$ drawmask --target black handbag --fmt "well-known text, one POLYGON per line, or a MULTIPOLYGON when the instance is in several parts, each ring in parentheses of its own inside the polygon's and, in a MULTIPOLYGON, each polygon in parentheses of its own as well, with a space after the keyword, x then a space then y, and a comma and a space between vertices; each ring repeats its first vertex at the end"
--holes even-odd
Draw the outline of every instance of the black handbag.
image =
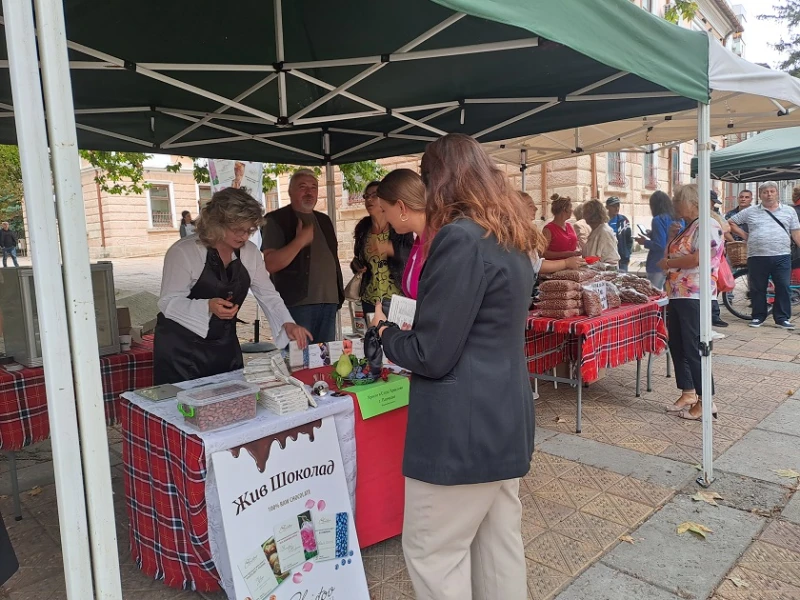
POLYGON ((383 367, 383 354, 381 342, 377 327, 372 326, 366 331, 364 339, 364 352, 370 368, 370 373, 380 373, 383 367))

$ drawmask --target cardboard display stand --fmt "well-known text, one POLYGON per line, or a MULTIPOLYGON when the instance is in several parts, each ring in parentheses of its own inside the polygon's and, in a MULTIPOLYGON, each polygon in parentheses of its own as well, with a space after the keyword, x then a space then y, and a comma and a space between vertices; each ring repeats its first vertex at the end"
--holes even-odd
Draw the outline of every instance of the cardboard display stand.
POLYGON ((212 454, 222 512, 225 539, 234 581, 235 600, 370 600, 333 418, 328 417, 228 450, 212 454))

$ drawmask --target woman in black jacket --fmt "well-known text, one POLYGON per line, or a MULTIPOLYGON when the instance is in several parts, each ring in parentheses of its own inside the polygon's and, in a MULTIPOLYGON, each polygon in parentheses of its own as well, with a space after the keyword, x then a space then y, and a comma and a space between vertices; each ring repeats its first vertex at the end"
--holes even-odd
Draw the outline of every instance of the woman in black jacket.
POLYGON ((520 478, 528 472, 534 444, 534 407, 524 348, 524 337, 533 280, 532 259, 539 237, 524 203, 474 138, 451 133, 428 145, 422 160, 422 177, 427 189, 427 224, 434 233, 421 276, 413 329, 405 332, 387 321, 379 306, 374 319, 387 358, 412 372, 403 471, 406 478, 403 544, 406 562, 418 600, 453 600, 465 598, 512 600, 527 599, 526 568, 521 531, 521 504, 518 495, 520 478))
POLYGON ((362 273, 360 295, 364 313, 375 313, 375 304, 383 300, 384 306, 388 307, 392 295, 402 295, 401 286, 403 272, 413 244, 413 234, 398 234, 388 223, 381 207, 377 192, 379 182, 371 182, 364 190, 365 207, 369 214, 357 224, 354 233, 354 258, 350 265, 354 274, 362 273))

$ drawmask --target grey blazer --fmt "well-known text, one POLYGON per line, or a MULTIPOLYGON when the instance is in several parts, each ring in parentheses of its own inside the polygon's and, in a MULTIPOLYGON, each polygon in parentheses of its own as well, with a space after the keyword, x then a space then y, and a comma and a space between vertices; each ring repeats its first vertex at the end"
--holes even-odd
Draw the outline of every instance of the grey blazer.
POLYGON ((463 219, 443 227, 434 239, 420 279, 416 314, 413 330, 386 329, 382 339, 385 353, 394 362, 412 371, 408 422, 403 469, 406 477, 437 485, 475 484, 521 477, 528 472, 534 444, 534 415, 532 394, 524 350, 525 329, 533 277, 530 258, 522 252, 505 250, 474 221, 463 219))

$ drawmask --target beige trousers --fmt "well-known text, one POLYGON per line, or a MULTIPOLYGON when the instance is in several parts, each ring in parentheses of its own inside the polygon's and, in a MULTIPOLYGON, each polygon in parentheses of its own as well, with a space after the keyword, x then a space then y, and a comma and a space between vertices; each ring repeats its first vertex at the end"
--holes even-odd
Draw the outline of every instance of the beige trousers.
POLYGON ((521 504, 518 496, 520 480, 516 479, 475 485, 445 486, 433 485, 406 477, 403 540, 404 555, 417 600, 527 600, 526 562, 521 533, 521 504))

